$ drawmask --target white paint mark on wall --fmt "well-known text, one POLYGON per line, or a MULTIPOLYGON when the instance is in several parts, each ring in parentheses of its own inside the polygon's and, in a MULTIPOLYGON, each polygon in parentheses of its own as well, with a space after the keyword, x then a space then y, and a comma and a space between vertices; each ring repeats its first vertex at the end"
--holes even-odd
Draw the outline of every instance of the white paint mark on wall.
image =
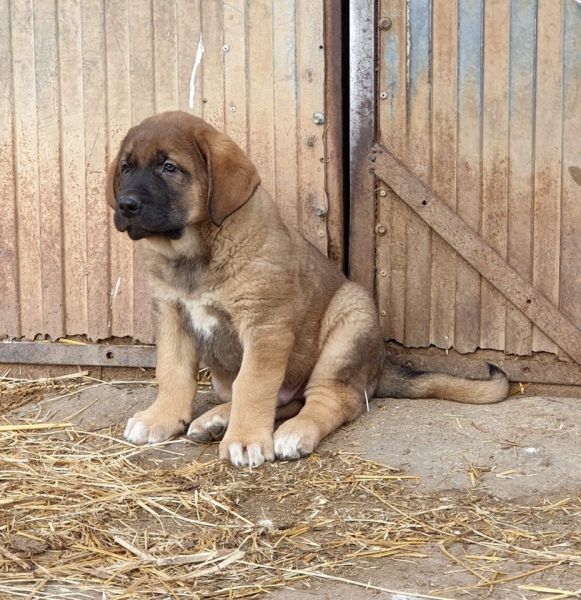
POLYGON ((119 277, 114 288, 111 293, 111 304, 115 300, 118 294, 120 287, 121 281, 121 277, 119 277))
POLYGON ((204 49, 202 38, 202 34, 200 34, 200 38, 197 50, 194 64, 191 76, 190 83, 190 89, 189 106, 192 110, 194 106, 195 88, 195 78, 196 72, 201 62, 204 49))
MULTIPOLYGON (((116 283, 115 287, 111 290, 110 295, 110 311, 113 307, 113 304, 119 292, 121 283, 121 276, 119 276, 116 283)), ((107 326, 110 331, 111 328, 111 315, 110 313, 107 326)))

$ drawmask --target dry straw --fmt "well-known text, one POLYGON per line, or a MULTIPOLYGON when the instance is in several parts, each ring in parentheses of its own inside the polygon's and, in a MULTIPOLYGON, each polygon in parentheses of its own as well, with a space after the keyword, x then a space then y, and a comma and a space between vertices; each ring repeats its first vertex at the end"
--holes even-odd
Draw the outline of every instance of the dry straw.
MULTIPOLYGON (((462 495, 422 495, 413 491, 418 479, 353 454, 321 453, 294 463, 273 462, 253 471, 237 469, 222 461, 199 462, 183 459, 190 445, 182 440, 138 449, 119 438, 120 430, 83 431, 68 423, 30 422, 13 414, 0 427, 0 599, 189 599, 253 597, 292 584, 296 587, 311 579, 340 582, 412 598, 497 597, 508 585, 517 598, 575 598, 580 593, 544 585, 543 575, 561 566, 581 567, 581 543, 576 528, 581 503, 575 498, 528 506, 503 503, 470 490, 462 495), (368 582, 380 579, 378 570, 398 561, 421 573, 423 560, 437 555, 447 571, 467 582, 431 593, 390 590, 368 582)), ((13 380, 3 379, 5 403, 14 391, 17 405, 24 397, 13 380)), ((95 384, 82 376, 66 381, 67 393, 76 385, 95 384)), ((66 384, 44 381, 45 388, 66 384)), ((32 391, 35 400, 37 388, 29 381, 32 391)))

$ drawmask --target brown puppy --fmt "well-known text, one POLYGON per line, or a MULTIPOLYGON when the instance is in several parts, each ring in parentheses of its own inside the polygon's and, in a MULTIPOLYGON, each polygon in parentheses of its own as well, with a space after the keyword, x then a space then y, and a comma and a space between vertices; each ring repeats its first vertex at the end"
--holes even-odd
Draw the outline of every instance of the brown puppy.
POLYGON ((509 383, 501 371, 491 366, 491 380, 475 381, 439 374, 417 373, 387 362, 373 300, 298 233, 285 225, 251 162, 233 141, 200 119, 183 112, 168 112, 147 119, 129 131, 109 172, 106 198, 115 212, 115 227, 144 245, 158 321, 158 397, 152 405, 129 420, 124 437, 136 444, 159 442, 186 431, 191 439, 202 442, 222 438, 219 455, 237 465, 259 466, 265 460, 298 458, 312 452, 323 437, 358 415, 367 397, 436 397, 471 403, 498 402, 506 397, 509 383), (215 389, 225 402, 191 422, 199 364, 210 367, 215 389), (274 432, 275 418, 289 418, 274 432))

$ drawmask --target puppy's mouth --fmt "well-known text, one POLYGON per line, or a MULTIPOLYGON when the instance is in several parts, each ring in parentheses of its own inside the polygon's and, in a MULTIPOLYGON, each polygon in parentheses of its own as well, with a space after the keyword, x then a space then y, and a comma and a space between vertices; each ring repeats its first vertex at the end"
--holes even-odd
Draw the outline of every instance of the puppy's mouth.
POLYGON ((129 224, 126 230, 130 238, 135 241, 144 238, 157 236, 166 238, 172 240, 176 240, 181 238, 183 234, 183 228, 166 230, 156 231, 148 230, 141 227, 129 224))
POLYGON ((130 238, 135 241, 141 239, 155 236, 162 237, 172 240, 176 240, 181 238, 183 234, 183 228, 164 229, 154 230, 142 227, 124 219, 115 219, 115 225, 118 231, 127 233, 130 238))

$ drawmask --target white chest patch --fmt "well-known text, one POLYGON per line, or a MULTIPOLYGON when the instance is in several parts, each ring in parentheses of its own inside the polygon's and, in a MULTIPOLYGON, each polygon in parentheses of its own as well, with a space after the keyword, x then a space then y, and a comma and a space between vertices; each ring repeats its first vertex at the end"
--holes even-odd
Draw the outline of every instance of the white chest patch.
POLYGON ((217 318, 208 312, 204 304, 194 301, 188 301, 184 303, 191 319, 191 323, 197 335, 207 339, 211 338, 214 331, 219 323, 217 318))

